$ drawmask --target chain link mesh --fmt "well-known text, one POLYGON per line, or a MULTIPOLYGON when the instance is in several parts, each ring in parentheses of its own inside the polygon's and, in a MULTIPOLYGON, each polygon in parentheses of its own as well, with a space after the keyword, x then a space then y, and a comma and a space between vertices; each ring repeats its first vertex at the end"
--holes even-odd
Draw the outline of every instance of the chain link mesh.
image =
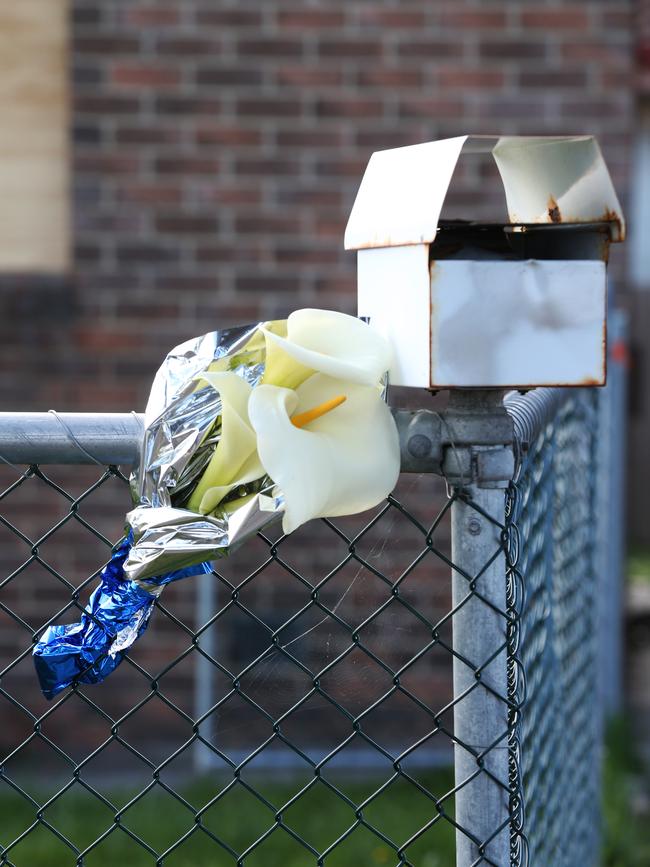
POLYGON ((369 517, 313 522, 288 537, 268 532, 217 565, 214 574, 169 586, 148 631, 109 680, 99 687, 75 686, 49 704, 39 694, 30 656, 33 644, 49 623, 77 620, 129 506, 126 478, 116 467, 0 469, 4 482, 0 503, 0 756, 0 864, 15 867, 130 864, 283 867, 371 865, 452 866, 458 841, 469 840, 477 853, 473 863, 506 866, 492 854, 505 833, 511 866, 597 864, 600 719, 596 696, 594 541, 596 396, 575 393, 531 438, 509 490, 492 492, 493 514, 465 488, 449 492, 434 476, 403 476, 395 494, 369 517), (467 510, 489 525, 495 543, 477 569, 451 559, 451 514, 467 510), (470 659, 456 645, 459 618, 483 608, 498 622, 501 640, 470 659), (482 690, 500 718, 489 745, 464 741, 457 713, 482 690), (493 824, 479 831, 472 815, 458 819, 459 797, 479 785, 486 801, 503 803, 493 824), (469 672, 472 684, 454 696, 452 668, 469 672), (460 770, 459 750, 470 757, 470 771, 460 770), (498 598, 486 585, 496 568, 498 598))
POLYGON ((48 623, 77 620, 129 503, 125 478, 117 468, 44 468, 34 465, 16 478, 11 468, 0 500, 2 541, 0 701, 3 707, 0 813, 0 863, 17 867, 114 864, 122 856, 132 864, 347 865, 351 863, 437 865, 453 860, 454 784, 449 769, 453 731, 450 670, 449 501, 432 477, 402 479, 401 489, 370 518, 318 522, 289 537, 267 534, 221 563, 212 576, 213 608, 196 612, 193 578, 169 588, 150 629, 111 678, 99 687, 75 686, 49 705, 39 694, 30 659, 32 645, 48 623), (199 712, 206 696, 195 694, 200 660, 213 701, 199 712))
POLYGON ((511 716, 511 776, 513 788, 513 864, 568 866, 598 864, 600 815, 600 757, 602 742, 602 708, 599 702, 597 651, 598 572, 595 560, 597 539, 596 462, 599 393, 585 390, 575 393, 529 443, 508 493, 506 516, 509 571, 509 592, 513 621, 510 636, 510 683, 513 702, 511 716))

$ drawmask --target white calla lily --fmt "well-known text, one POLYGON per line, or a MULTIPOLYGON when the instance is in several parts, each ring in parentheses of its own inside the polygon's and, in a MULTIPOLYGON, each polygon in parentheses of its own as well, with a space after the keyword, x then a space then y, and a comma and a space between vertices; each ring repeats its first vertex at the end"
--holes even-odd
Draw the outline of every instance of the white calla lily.
POLYGON ((352 514, 373 507, 390 493, 396 483, 399 472, 399 443, 394 421, 376 386, 366 386, 316 373, 294 390, 264 384, 254 389, 249 402, 249 418, 257 435, 258 453, 263 465, 284 496, 285 504, 283 531, 289 533, 312 518, 352 514), (291 416, 325 403, 338 395, 346 396, 345 403, 311 422, 303 430, 292 423, 291 416))
POLYGON ((399 475, 400 457, 398 437, 394 420, 381 395, 381 377, 390 365, 391 347, 380 335, 356 318, 331 311, 305 309, 292 313, 285 322, 273 322, 259 328, 265 342, 265 372, 261 384, 253 388, 234 372, 207 372, 201 377, 219 391, 222 398, 221 437, 214 454, 189 501, 188 509, 206 514, 223 507, 222 501, 237 487, 269 475, 286 503, 282 529, 288 534, 311 518, 352 514, 376 506, 393 488, 399 475))
POLYGON ((188 508, 203 514, 211 513, 234 488, 260 478, 265 474, 256 450, 256 435, 250 424, 248 406, 252 388, 243 378, 232 372, 206 372, 200 377, 212 385, 220 394, 222 403, 221 422, 221 438, 208 465, 190 498, 188 508))
POLYGON ((267 365, 263 383, 294 388, 307 378, 314 371, 326 374, 331 377, 372 386, 376 385, 390 365, 391 359, 390 345, 367 325, 355 317, 332 311, 313 309, 304 309, 291 313, 287 320, 287 337, 282 337, 267 328, 263 329, 267 342, 267 365), (286 356, 299 364, 298 382, 286 381, 292 372, 286 356), (284 365, 279 359, 284 355, 284 365))

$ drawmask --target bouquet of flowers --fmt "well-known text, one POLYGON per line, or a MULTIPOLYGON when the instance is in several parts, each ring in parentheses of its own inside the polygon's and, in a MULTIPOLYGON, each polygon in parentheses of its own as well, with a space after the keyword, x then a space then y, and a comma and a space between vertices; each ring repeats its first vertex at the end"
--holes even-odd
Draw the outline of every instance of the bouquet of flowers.
POLYGON ((392 358, 389 344, 361 320, 331 311, 307 309, 296 311, 285 320, 214 332, 180 345, 170 352, 155 377, 145 414, 145 427, 139 465, 130 479, 134 509, 128 513, 126 537, 118 543, 78 624, 49 626, 34 649, 34 661, 44 695, 50 699, 71 683, 99 683, 117 667, 125 652, 146 629, 156 600, 168 582, 211 571, 210 561, 222 557, 280 516, 285 534, 313 518, 353 514, 375 506, 394 488, 399 472, 399 444, 395 424, 385 401, 385 374, 392 358))

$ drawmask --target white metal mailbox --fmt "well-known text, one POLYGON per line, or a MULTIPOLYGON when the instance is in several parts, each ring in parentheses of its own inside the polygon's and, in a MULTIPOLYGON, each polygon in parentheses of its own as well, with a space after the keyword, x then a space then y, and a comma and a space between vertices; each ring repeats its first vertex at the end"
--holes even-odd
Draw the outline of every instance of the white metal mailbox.
POLYGON ((393 384, 431 388, 530 387, 544 385, 604 385, 606 374, 606 265, 610 241, 624 240, 625 226, 617 196, 595 138, 461 137, 378 152, 369 161, 346 229, 345 246, 358 251, 358 313, 392 341, 396 357, 389 379, 393 384), (488 221, 456 220, 445 220, 441 213, 458 161, 476 154, 492 154, 504 187, 506 208, 488 221))

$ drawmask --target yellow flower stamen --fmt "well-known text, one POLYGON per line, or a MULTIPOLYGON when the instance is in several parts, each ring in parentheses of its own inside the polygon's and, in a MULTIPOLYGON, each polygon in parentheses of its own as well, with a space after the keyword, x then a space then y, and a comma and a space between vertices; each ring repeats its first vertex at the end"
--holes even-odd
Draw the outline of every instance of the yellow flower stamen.
POLYGON ((340 395, 325 402, 311 409, 293 416, 291 420, 295 427, 302 428, 306 425, 336 408, 346 401, 346 396, 340 395))

